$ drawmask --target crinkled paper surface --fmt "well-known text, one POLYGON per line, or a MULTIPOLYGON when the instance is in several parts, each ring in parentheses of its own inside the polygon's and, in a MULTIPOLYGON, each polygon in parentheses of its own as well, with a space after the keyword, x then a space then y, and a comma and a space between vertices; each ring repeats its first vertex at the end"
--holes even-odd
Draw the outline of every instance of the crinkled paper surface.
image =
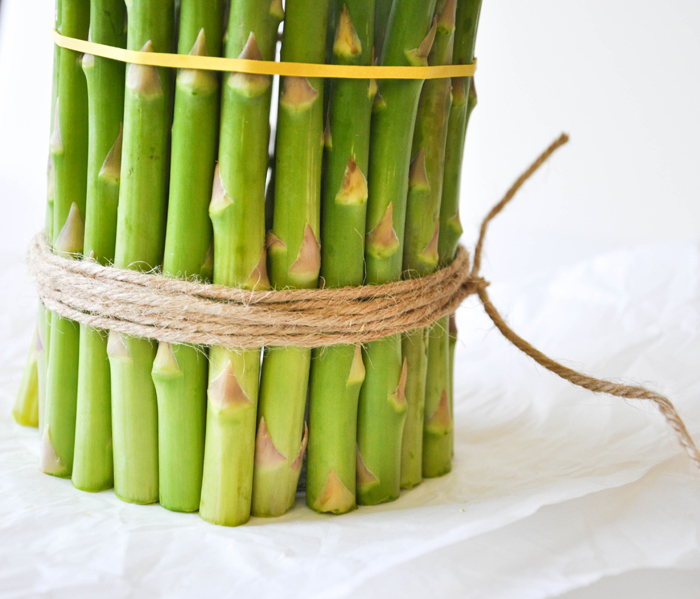
MULTIPOLYGON (((643 568, 698 568, 699 560, 700 475, 683 455, 660 415, 653 407, 581 391, 539 368, 499 336, 473 297, 459 312, 460 340, 456 372, 456 454, 453 474, 441 479, 427 481, 392 504, 362 509, 341 517, 319 516, 307 509, 300 498, 292 512, 276 520, 255 519, 237 530, 211 526, 195 515, 172 514, 156 505, 144 507, 122 503, 110 492, 87 494, 73 489, 69 482, 42 475, 38 468, 38 433, 15 424, 9 416, 31 334, 35 301, 20 256, 3 256, 0 273, 2 341, 0 359, 0 596, 74 598, 286 597, 323 598, 357 597, 528 598, 553 597, 608 575, 643 568)), ((492 300, 516 331, 551 357, 594 375, 645 384, 671 396, 695 438, 700 440, 700 247, 677 243, 610 253, 568 269, 489 288, 492 300)))

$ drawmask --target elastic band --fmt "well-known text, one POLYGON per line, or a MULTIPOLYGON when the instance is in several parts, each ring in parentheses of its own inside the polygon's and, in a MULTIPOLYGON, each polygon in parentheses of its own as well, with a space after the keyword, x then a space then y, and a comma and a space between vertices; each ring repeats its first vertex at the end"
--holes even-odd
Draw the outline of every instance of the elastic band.
POLYGON ((416 80, 470 77, 476 72, 477 61, 469 65, 450 65, 421 67, 405 66, 355 66, 265 61, 164 53, 134 51, 64 36, 54 30, 53 39, 57 46, 78 52, 127 63, 159 67, 246 73, 252 74, 326 78, 359 79, 391 79, 416 80))

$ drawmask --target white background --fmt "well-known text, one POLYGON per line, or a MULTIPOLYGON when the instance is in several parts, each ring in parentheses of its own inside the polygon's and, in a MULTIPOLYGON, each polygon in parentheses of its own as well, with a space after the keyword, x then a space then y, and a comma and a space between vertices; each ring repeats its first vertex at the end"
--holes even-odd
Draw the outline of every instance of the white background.
MULTIPOLYGON (((502 283, 524 280, 614 249, 676 241, 697 241, 700 236, 700 121, 698 103, 700 96, 700 4, 691 1, 554 0, 485 0, 477 49, 479 105, 472 118, 468 144, 462 214, 467 245, 472 246, 480 220, 527 164, 563 130, 573 139, 525 189, 510 208, 494 224, 488 240, 484 275, 502 283)), ((0 197, 4 215, 0 222, 0 254, 5 262, 20 261, 29 238, 43 223, 52 51, 53 0, 2 0, 0 15, 0 197)), ((600 583, 588 591, 573 591, 571 599, 635 596, 639 599, 660 596, 697 597, 700 577, 693 571, 669 573, 642 572, 600 583)), ((36 302, 24 277, 16 287, 0 290, 19 322, 29 321, 36 302)), ((554 525, 545 509, 537 515, 543 529, 554 525)), ((499 305, 507 315, 513 304, 499 305)), ((505 367, 518 358, 509 353, 505 367)), ((532 369, 533 378, 549 376, 532 369)), ((650 267, 649 278, 660 275, 650 267)))

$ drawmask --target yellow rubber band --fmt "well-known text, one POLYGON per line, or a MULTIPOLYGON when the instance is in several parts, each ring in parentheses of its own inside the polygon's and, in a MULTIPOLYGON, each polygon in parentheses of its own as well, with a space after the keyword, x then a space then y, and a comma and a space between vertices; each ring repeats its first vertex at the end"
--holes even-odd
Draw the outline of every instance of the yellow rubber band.
POLYGON ((417 80, 468 77, 473 76, 476 70, 477 62, 469 65, 453 65, 418 67, 407 66, 354 66, 263 61, 177 54, 133 51, 64 36, 54 30, 53 39, 57 46, 78 52, 106 58, 126 63, 160 67, 247 73, 252 74, 328 78, 359 79, 412 79, 417 80))

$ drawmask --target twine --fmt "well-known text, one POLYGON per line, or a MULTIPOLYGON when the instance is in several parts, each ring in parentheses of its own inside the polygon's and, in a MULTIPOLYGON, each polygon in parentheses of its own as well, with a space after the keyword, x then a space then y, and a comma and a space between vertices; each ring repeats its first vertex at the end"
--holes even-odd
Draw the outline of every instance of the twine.
POLYGON ((483 248, 488 225, 508 204, 522 186, 570 138, 563 133, 518 179, 482 222, 471 270, 467 251, 461 245, 452 264, 430 276, 383 285, 312 290, 248 291, 169 278, 156 274, 105 267, 88 260, 74 260, 53 254, 42 234, 35 236, 28 249, 28 264, 45 307, 63 317, 94 327, 164 342, 222 346, 234 349, 273 346, 319 347, 328 345, 370 342, 390 335, 428 326, 454 311, 467 296, 477 294, 490 318, 505 338, 547 370, 572 383, 595 393, 603 393, 623 398, 653 402, 674 431, 686 454, 700 469, 700 453, 671 401, 662 395, 639 386, 631 386, 594 378, 571 369, 549 358, 517 335, 506 323, 491 302, 487 292, 488 283, 479 276, 483 248))

